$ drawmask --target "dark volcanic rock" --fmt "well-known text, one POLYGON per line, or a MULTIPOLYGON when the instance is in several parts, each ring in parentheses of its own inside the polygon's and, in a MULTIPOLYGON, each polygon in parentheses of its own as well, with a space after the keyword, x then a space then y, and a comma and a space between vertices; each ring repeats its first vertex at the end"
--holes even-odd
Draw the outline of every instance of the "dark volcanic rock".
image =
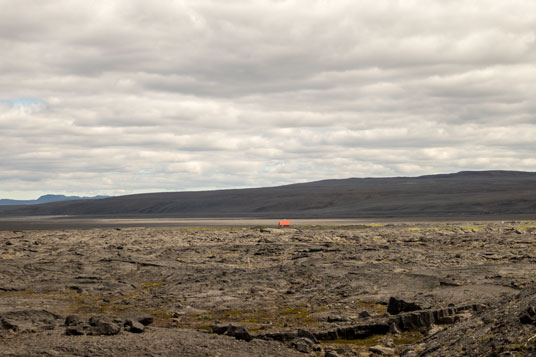
POLYGON ((365 310, 366 311, 363 311, 359 313, 359 317, 364 318, 370 317, 371 316, 370 313, 365 310))
POLYGON ((21 332, 25 331, 30 332, 36 332, 42 330, 49 330, 55 328, 57 323, 62 317, 58 315, 44 310, 22 310, 18 311, 12 311, 0 313, 0 327, 5 330, 10 330, 14 332, 21 332))
POLYGON ((127 319, 125 322, 125 330, 126 330, 133 333, 140 333, 144 332, 144 328, 145 328, 143 324, 137 321, 134 321, 130 319, 127 319))
POLYGON ((19 326, 14 322, 9 320, 8 318, 0 318, 0 327, 5 330, 19 331, 19 326))
POLYGON ((65 322, 65 326, 75 326, 81 323, 82 323, 82 321, 79 316, 75 315, 70 315, 66 317, 65 322))
POLYGON ((536 289, 530 288, 522 291, 515 297, 506 297, 470 317, 426 338, 423 344, 417 346, 418 356, 450 356, 461 355, 488 356, 536 356, 536 337, 532 319, 535 315, 533 300, 536 295, 536 289))
POLYGON ((65 334, 69 336, 80 336, 85 334, 86 330, 84 325, 80 324, 79 325, 69 326, 67 326, 65 334))
POLYGON ((525 312, 521 314, 520 318, 520 322, 523 324, 535 324, 536 326, 536 305, 530 305, 525 312))
POLYGON ((318 343, 318 341, 315 337, 310 331, 303 329, 299 329, 297 333, 298 338, 299 337, 303 337, 307 338, 313 342, 316 343, 318 343))
POLYGON ((402 330, 403 331, 412 331, 416 330, 425 331, 429 330, 433 324, 452 324, 459 320, 461 315, 457 314, 472 311, 479 311, 482 307, 478 305, 471 306, 453 307, 431 310, 414 311, 406 313, 402 313, 390 319, 390 326, 391 332, 402 330))
POLYGON ((132 313, 124 316, 125 319, 129 319, 133 321, 136 321, 140 323, 145 326, 147 326, 153 323, 154 319, 152 315, 141 313, 132 313))
POLYGON ((428 330, 434 322, 434 316, 432 311, 424 311, 422 312, 415 312, 404 314, 398 317, 397 321, 397 325, 403 330, 407 331, 420 330, 428 330))
POLYGON ((91 317, 89 321, 90 325, 89 332, 88 330, 88 335, 114 335, 118 334, 121 330, 121 326, 118 324, 113 322, 107 318, 103 317, 91 317))
POLYGON ((391 297, 389 300, 387 312, 392 315, 394 315, 398 314, 402 312, 409 312, 419 310, 423 309, 420 306, 415 303, 411 302, 407 302, 401 299, 396 299, 398 298, 391 297))
MULTIPOLYGON (((299 336, 298 335, 297 332, 291 331, 287 331, 285 332, 275 332, 263 334, 256 335, 256 338, 258 338, 266 340, 273 340, 283 342, 292 340, 299 336)), ((328 338, 322 338, 322 337, 319 339, 330 339, 328 338)))
POLYGON ((314 342, 308 338, 304 337, 300 337, 293 340, 290 344, 290 346, 300 352, 305 353, 311 353, 313 350, 314 346, 314 342))
POLYGON ((145 326, 147 326, 153 323, 154 320, 152 316, 150 315, 140 315, 137 317, 137 321, 145 326))
POLYGON ((325 357, 339 357, 339 354, 334 350, 333 350, 329 349, 331 350, 326 350, 324 356, 325 357))
POLYGON ((212 331, 217 334, 221 334, 230 336, 234 337, 239 340, 251 341, 252 337, 245 327, 239 326, 230 324, 228 325, 218 325, 212 326, 212 331))

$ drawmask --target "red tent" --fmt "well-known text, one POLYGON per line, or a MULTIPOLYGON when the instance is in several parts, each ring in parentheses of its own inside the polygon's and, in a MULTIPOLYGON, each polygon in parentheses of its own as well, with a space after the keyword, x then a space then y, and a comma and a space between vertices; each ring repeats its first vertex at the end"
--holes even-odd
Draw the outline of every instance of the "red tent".
POLYGON ((280 220, 279 223, 279 227, 286 227, 290 226, 290 221, 288 220, 280 220))

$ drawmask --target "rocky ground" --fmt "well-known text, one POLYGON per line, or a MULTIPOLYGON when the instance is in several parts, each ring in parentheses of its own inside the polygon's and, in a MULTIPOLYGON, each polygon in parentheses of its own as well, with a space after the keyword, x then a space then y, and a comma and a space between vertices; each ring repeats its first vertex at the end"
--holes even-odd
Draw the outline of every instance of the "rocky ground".
POLYGON ((3 355, 25 355, 240 356, 366 356, 370 355, 433 356, 474 355, 479 356, 536 355, 536 222, 507 222, 453 223, 404 223, 343 226, 305 226, 283 229, 259 227, 173 227, 0 231, 0 347, 3 355))

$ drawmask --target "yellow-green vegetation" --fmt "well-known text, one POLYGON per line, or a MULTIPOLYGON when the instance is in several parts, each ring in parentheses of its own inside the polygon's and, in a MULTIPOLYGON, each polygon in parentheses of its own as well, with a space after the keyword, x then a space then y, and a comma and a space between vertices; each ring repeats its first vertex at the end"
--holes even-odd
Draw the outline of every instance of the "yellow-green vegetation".
POLYGON ((352 339, 348 340, 344 339, 329 340, 325 340, 321 341, 321 343, 326 344, 334 344, 355 345, 359 346, 368 347, 373 346, 379 344, 381 340, 384 336, 382 335, 371 335, 371 336, 361 339, 352 339))
POLYGON ((294 325, 297 324, 302 326, 305 325, 311 325, 319 323, 316 319, 310 317, 311 311, 303 307, 283 307, 279 312, 279 316, 290 325, 294 325))
POLYGON ((200 315, 195 315, 194 318, 198 320, 204 321, 209 320, 213 320, 215 319, 213 315, 211 314, 204 314, 200 315))
POLYGON ((387 224, 377 223, 369 223, 371 224, 367 224, 367 226, 375 228, 378 227, 385 227, 386 225, 387 224))
POLYGON ((145 290, 150 290, 155 288, 162 287, 164 284, 164 282, 141 282, 140 284, 142 285, 145 290))
POLYGON ((486 226, 476 225, 459 225, 461 226, 453 225, 447 225, 443 226, 421 226, 409 227, 408 230, 411 231, 436 231, 440 230, 455 231, 459 229, 469 230, 476 231, 482 231, 485 227, 486 226))
POLYGON ((211 325, 200 325, 195 327, 197 328, 195 329, 206 331, 212 331, 212 329, 211 325))
POLYGON ((525 226, 521 226, 517 227, 517 229, 522 230, 526 230, 535 229, 536 227, 536 225, 523 225, 525 226))
POLYGON ((235 316, 240 316, 244 313, 242 311, 234 309, 229 309, 231 310, 226 310, 222 313, 225 315, 230 317, 235 316))
POLYGON ((17 253, 5 253, 1 255, 0 254, 0 258, 3 259, 9 260, 10 259, 14 259, 18 257, 17 253))
MULTIPOLYGON (((372 335, 362 339, 352 339, 348 340, 344 339, 328 340, 324 340, 320 343, 327 344, 354 345, 364 347, 368 347, 381 344, 386 335, 372 335)), ((396 335, 389 335, 393 340, 396 345, 406 345, 413 344, 421 340, 424 336, 420 332, 416 331, 409 331, 396 335)))
POLYGON ((385 304, 381 304, 377 302, 371 301, 360 301, 356 303, 357 306, 363 309, 373 309, 374 312, 378 314, 385 314, 387 311, 387 307, 385 304))
POLYGON ((405 331, 398 335, 392 337, 396 345, 403 345, 412 344, 417 342, 424 338, 424 335, 418 331, 405 331))
POLYGON ((19 292, 22 294, 28 295, 32 295, 36 294, 36 292, 32 290, 26 290, 19 292))
POLYGON ((103 301, 103 297, 99 295, 83 295, 75 293, 72 293, 67 296, 70 299, 71 307, 75 313, 89 314, 94 313, 102 313, 110 311, 112 309, 110 304, 103 301))
POLYGON ((150 315, 154 317, 156 319, 168 319, 172 318, 172 314, 171 314, 167 311, 149 311, 150 315))
POLYGON ((317 319, 310 315, 314 312, 303 306, 285 306, 272 310, 246 309, 241 310, 235 309, 224 310, 195 315, 188 315, 180 321, 183 327, 199 328, 199 326, 206 325, 206 321, 221 322, 238 322, 247 324, 249 329, 255 330, 267 325, 285 327, 297 327, 314 325, 318 323, 317 319))

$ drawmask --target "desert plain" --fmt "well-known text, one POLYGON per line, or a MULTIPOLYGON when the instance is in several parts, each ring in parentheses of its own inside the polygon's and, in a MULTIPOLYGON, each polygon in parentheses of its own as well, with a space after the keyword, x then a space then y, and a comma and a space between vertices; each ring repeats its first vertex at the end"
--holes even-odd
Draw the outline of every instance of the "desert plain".
POLYGON ((336 356, 392 355, 397 356, 528 356, 536 354, 536 221, 430 222, 370 222, 301 220, 286 228, 277 228, 275 220, 249 221, 109 221, 67 222, 0 222, 0 351, 5 356, 336 356))

